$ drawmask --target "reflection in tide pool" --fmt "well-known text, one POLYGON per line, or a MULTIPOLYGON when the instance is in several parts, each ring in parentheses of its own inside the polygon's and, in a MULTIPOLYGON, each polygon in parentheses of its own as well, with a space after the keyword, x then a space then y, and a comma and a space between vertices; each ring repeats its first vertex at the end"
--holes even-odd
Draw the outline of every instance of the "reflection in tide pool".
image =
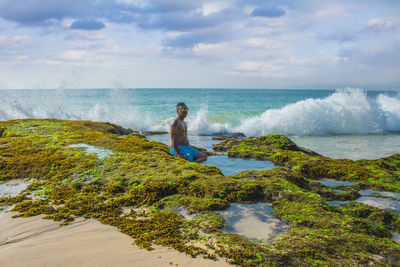
MULTIPOLYGON (((17 196, 21 192, 26 189, 26 187, 31 183, 22 181, 16 180, 12 180, 5 183, 1 184, 0 185, 0 197, 13 197, 17 196)), ((6 212, 6 211, 10 210, 11 207, 3 206, 0 203, 0 213, 6 212)))
POLYGON ((30 183, 27 183, 23 181, 16 180, 12 180, 2 184, 0 184, 0 197, 14 197, 16 196, 27 187, 30 183))
POLYGON ((379 191, 369 190, 360 190, 359 193, 363 196, 369 196, 373 194, 377 194, 384 197, 392 198, 400 200, 400 193, 388 192, 379 191))
POLYGON ((396 241, 399 245, 400 243, 400 234, 398 233, 394 233, 393 231, 392 236, 395 242, 396 241))
MULTIPOLYGON (((354 201, 366 204, 381 209, 393 211, 400 214, 400 194, 398 193, 386 192, 370 190, 360 190, 361 197, 354 201)), ((339 206, 343 204, 349 203, 351 201, 327 201, 328 205, 339 206)))
POLYGON ((224 175, 229 176, 234 175, 246 170, 257 170, 270 169, 275 167, 273 163, 268 161, 259 161, 251 159, 249 160, 244 160, 240 158, 229 158, 226 156, 214 156, 210 157, 209 156, 207 161, 202 164, 210 166, 215 166, 221 170, 224 175))
POLYGON ((360 190, 359 193, 363 196, 355 201, 370 205, 382 209, 394 211, 400 214, 400 194, 398 193, 369 190, 360 190), (383 197, 378 197, 381 196, 383 197))
POLYGON ((100 148, 82 143, 78 144, 74 144, 67 146, 70 147, 76 147, 83 148, 85 149, 85 153, 92 154, 96 154, 98 158, 102 160, 106 157, 112 154, 112 151, 106 149, 100 148))
POLYGON ((255 204, 232 204, 227 210, 219 212, 225 219, 225 226, 224 231, 234 233, 245 236, 248 238, 267 241, 272 239, 278 235, 284 232, 288 229, 288 225, 272 214, 273 209, 271 204, 265 203, 259 203, 255 204))
POLYGON ((327 201, 327 204, 334 206, 341 206, 342 204, 346 204, 350 202, 348 201, 338 201, 335 200, 331 201, 327 201))
POLYGON ((337 159, 340 158, 346 158, 354 160, 363 159, 376 159, 395 154, 400 152, 400 136, 397 134, 387 134, 349 135, 334 135, 318 136, 314 135, 310 136, 295 136, 289 137, 298 145, 310 149, 322 155, 337 159))
POLYGON ((392 199, 388 199, 376 197, 364 197, 364 196, 356 200, 357 202, 367 204, 378 208, 387 210, 394 211, 400 214, 400 201, 397 201, 392 199))
POLYGON ((318 182, 326 186, 332 187, 342 185, 350 185, 354 184, 354 182, 344 181, 327 180, 315 180, 318 182))

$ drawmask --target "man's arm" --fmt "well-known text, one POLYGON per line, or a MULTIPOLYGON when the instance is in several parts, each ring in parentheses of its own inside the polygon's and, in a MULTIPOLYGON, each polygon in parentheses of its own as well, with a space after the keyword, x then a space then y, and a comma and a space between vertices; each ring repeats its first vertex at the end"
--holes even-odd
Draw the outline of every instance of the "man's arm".
POLYGON ((185 157, 181 154, 180 153, 177 142, 176 141, 177 136, 179 133, 179 128, 178 130, 179 123, 177 119, 175 119, 171 122, 170 127, 170 137, 172 145, 175 150, 176 154, 178 158, 183 158, 185 157))

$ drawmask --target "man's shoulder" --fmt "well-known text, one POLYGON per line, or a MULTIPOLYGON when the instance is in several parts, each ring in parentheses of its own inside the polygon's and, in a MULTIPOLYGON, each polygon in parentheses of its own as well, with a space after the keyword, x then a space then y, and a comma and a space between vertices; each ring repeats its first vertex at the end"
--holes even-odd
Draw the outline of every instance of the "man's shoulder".
POLYGON ((178 118, 175 118, 171 120, 170 125, 173 127, 177 127, 179 125, 179 121, 178 118))

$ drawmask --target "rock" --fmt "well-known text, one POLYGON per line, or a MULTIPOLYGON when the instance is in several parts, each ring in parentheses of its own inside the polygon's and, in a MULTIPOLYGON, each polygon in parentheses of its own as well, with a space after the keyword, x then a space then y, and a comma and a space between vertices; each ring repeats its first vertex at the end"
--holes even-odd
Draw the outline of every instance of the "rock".
POLYGON ((109 225, 132 237, 138 246, 149 249, 155 244, 172 248, 190 255, 214 259, 218 256, 225 258, 233 264, 245 266, 307 266, 326 262, 334 266, 358 266, 367 261, 374 265, 390 266, 400 261, 400 246, 389 240, 391 231, 400 232, 399 216, 376 208, 372 209, 361 205, 341 208, 330 206, 325 201, 330 198, 351 199, 358 196, 358 187, 377 187, 399 192, 398 183, 392 182, 398 180, 398 155, 374 161, 335 160, 317 155, 298 146, 285 136, 275 135, 242 139, 228 138, 217 145, 222 151, 227 151, 229 156, 265 159, 286 167, 255 171, 246 171, 232 177, 222 175, 221 171, 214 167, 190 162, 168 155, 169 147, 159 142, 148 141, 143 134, 108 123, 84 121, 50 120, 19 120, 0 122, 0 129, 5 129, 0 138, 0 182, 22 177, 33 181, 21 196, 0 198, 0 206, 14 206, 13 211, 22 217, 44 214, 45 218, 58 221, 64 226, 79 217, 92 218, 109 225), (275 216, 289 224, 290 230, 282 236, 267 243, 257 243, 235 234, 223 232, 224 219, 212 211, 226 209, 232 203, 253 203, 272 202, 275 216), (318 177, 358 181, 348 192, 337 194, 313 182, 318 177), (87 153, 78 147, 71 147, 72 144, 85 144, 112 151, 101 159, 95 154, 87 153), (183 209, 196 214, 193 218, 186 219, 178 212, 183 209), (122 213, 125 207, 130 207, 131 213, 122 213))

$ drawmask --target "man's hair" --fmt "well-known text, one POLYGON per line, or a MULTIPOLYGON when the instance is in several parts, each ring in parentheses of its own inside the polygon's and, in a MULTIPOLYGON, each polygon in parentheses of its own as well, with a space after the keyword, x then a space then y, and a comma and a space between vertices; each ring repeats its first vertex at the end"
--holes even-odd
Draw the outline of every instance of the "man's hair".
POLYGON ((179 102, 176 106, 176 109, 180 108, 178 107, 183 107, 187 105, 183 102, 179 102))

